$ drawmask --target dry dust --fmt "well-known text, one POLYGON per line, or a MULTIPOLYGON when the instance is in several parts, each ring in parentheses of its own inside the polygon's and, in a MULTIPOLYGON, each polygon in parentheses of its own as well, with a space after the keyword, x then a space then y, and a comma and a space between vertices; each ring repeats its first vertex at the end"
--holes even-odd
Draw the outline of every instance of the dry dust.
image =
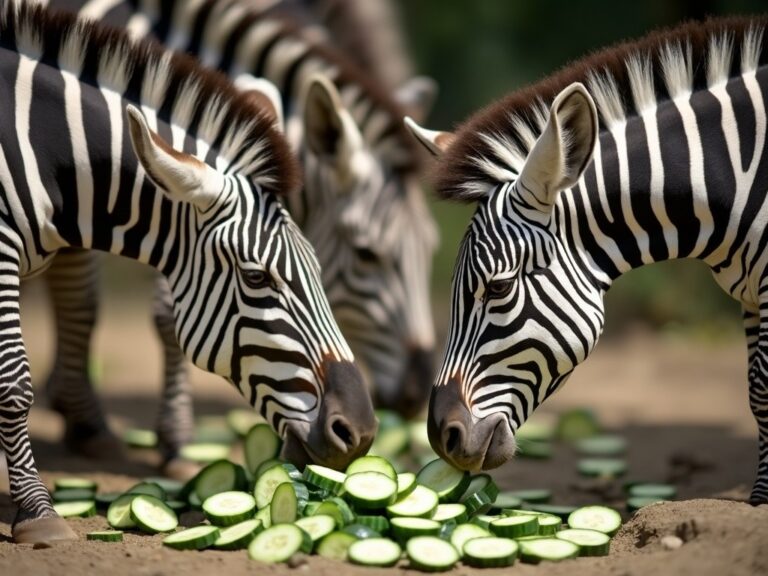
MULTIPOLYGON (((647 507, 630 518, 615 537, 609 557, 534 566, 518 564, 503 573, 581 576, 594 575, 768 575, 768 506, 754 508, 737 500, 747 498, 757 461, 756 428, 747 404, 746 355, 742 342, 707 344, 637 334, 603 344, 558 395, 547 401, 546 409, 556 412, 575 406, 591 406, 608 428, 628 438, 629 478, 676 483, 681 501, 647 507), (678 535, 685 543, 677 550, 665 550, 660 541, 666 535, 678 535)), ((123 543, 75 542, 42 549, 12 544, 9 539, 13 508, 7 495, 7 483, 0 463, 0 576, 27 576, 108 574, 112 576, 152 576, 184 574, 311 574, 315 576, 376 576, 407 571, 407 563, 390 570, 365 569, 313 557, 295 568, 266 566, 248 560, 246 552, 177 552, 161 548, 161 537, 127 533, 123 543)), ((95 345, 103 360, 101 393, 115 428, 153 425, 157 403, 160 356, 152 333, 148 306, 107 301, 95 345)), ((50 484, 57 476, 78 474, 97 479, 102 491, 120 490, 155 472, 153 455, 133 451, 126 460, 95 462, 67 455, 60 444, 61 423, 39 397, 30 422, 36 459, 45 481, 50 484)), ((604 503, 621 509, 623 502, 621 482, 606 483, 584 480, 575 473, 576 455, 568 446, 558 445, 552 460, 515 460, 493 474, 503 489, 551 488, 555 503, 574 504, 604 503)), ((50 359, 49 313, 33 289, 24 306, 24 332, 37 386, 43 382, 50 359)), ((202 414, 221 414, 231 407, 244 405, 235 392, 215 378, 195 372, 196 409, 202 414)), ((70 521, 77 533, 107 528, 104 517, 70 521)), ((475 576, 479 571, 459 566, 451 573, 475 576)))

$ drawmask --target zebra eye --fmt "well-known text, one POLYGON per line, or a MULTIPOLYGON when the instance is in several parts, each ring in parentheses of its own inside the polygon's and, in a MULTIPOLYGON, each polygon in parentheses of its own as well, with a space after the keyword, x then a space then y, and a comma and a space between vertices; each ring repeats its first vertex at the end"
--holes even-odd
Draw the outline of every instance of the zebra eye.
POLYGON ((370 263, 376 263, 379 259, 378 254, 367 248, 356 248, 355 251, 358 258, 362 261, 370 263))
POLYGON ((253 289, 260 289, 271 285, 272 280, 269 274, 264 270, 242 270, 242 276, 244 281, 247 286, 253 289))
POLYGON ((489 298, 500 298, 506 296, 511 290, 514 284, 515 280, 514 278, 504 279, 494 280, 489 283, 486 288, 486 293, 489 298))

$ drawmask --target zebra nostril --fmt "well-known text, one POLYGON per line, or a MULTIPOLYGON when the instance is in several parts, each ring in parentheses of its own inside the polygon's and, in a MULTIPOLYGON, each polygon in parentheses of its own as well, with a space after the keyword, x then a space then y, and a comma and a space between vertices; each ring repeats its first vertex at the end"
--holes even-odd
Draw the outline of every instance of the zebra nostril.
POLYGON ((460 426, 454 425, 449 425, 446 429, 444 435, 444 446, 447 454, 452 454, 460 447, 463 434, 460 426))
POLYGON ((338 445, 340 440, 340 444, 347 449, 354 448, 357 443, 356 437, 349 424, 343 417, 336 417, 331 422, 328 431, 332 441, 338 445))

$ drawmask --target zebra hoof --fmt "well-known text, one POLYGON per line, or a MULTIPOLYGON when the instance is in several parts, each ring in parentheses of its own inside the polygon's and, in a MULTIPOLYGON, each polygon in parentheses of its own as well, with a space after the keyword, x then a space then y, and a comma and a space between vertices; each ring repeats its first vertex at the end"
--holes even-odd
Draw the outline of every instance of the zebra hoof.
POLYGON ((75 540, 79 539, 77 534, 73 531, 65 520, 57 516, 28 520, 13 526, 12 533, 13 538, 16 543, 29 543, 33 544, 44 543, 51 543, 75 540))
POLYGON ((202 468, 199 464, 179 457, 171 459, 164 463, 161 469, 161 473, 166 477, 180 481, 185 482, 195 476, 202 468))

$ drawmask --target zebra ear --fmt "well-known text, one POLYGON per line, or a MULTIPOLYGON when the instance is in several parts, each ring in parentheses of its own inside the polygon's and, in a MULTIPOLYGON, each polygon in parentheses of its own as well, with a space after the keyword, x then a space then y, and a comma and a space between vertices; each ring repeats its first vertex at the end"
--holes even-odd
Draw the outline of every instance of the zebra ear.
POLYGON ((529 154, 518 180, 525 190, 529 190, 540 204, 549 207, 554 203, 559 192, 576 184, 592 158, 598 131, 597 111, 593 100, 582 83, 573 83, 560 92, 550 107, 550 113, 546 127, 529 154))
POLYGON ((133 147, 141 164, 153 182, 170 197, 175 200, 193 203, 198 208, 203 211, 207 210, 218 198, 223 188, 222 176, 208 165, 191 155, 175 150, 156 133, 150 130, 143 115, 136 107, 129 105, 127 109, 128 124, 133 147))
POLYGON ((435 131, 426 129, 420 126, 410 117, 405 117, 404 121, 406 126, 412 134, 433 156, 438 157, 449 148, 455 139, 455 135, 450 132, 435 131))
POLYGON ((433 79, 426 76, 415 76, 407 81, 395 91, 394 98, 412 118, 419 122, 423 122, 428 116, 432 109, 438 93, 438 85, 433 79))
POLYGON ((248 97, 261 109, 272 118, 276 129, 284 134, 284 118, 281 95, 276 86, 268 80, 261 78, 257 78, 249 74, 241 74, 235 79, 234 84, 242 93, 248 97))
POLYGON ((333 83, 325 75, 317 74, 310 80, 304 101, 304 112, 303 121, 307 146, 316 155, 334 158, 341 167, 349 164, 356 152, 364 148, 362 134, 349 113, 343 105, 339 94, 333 83))

